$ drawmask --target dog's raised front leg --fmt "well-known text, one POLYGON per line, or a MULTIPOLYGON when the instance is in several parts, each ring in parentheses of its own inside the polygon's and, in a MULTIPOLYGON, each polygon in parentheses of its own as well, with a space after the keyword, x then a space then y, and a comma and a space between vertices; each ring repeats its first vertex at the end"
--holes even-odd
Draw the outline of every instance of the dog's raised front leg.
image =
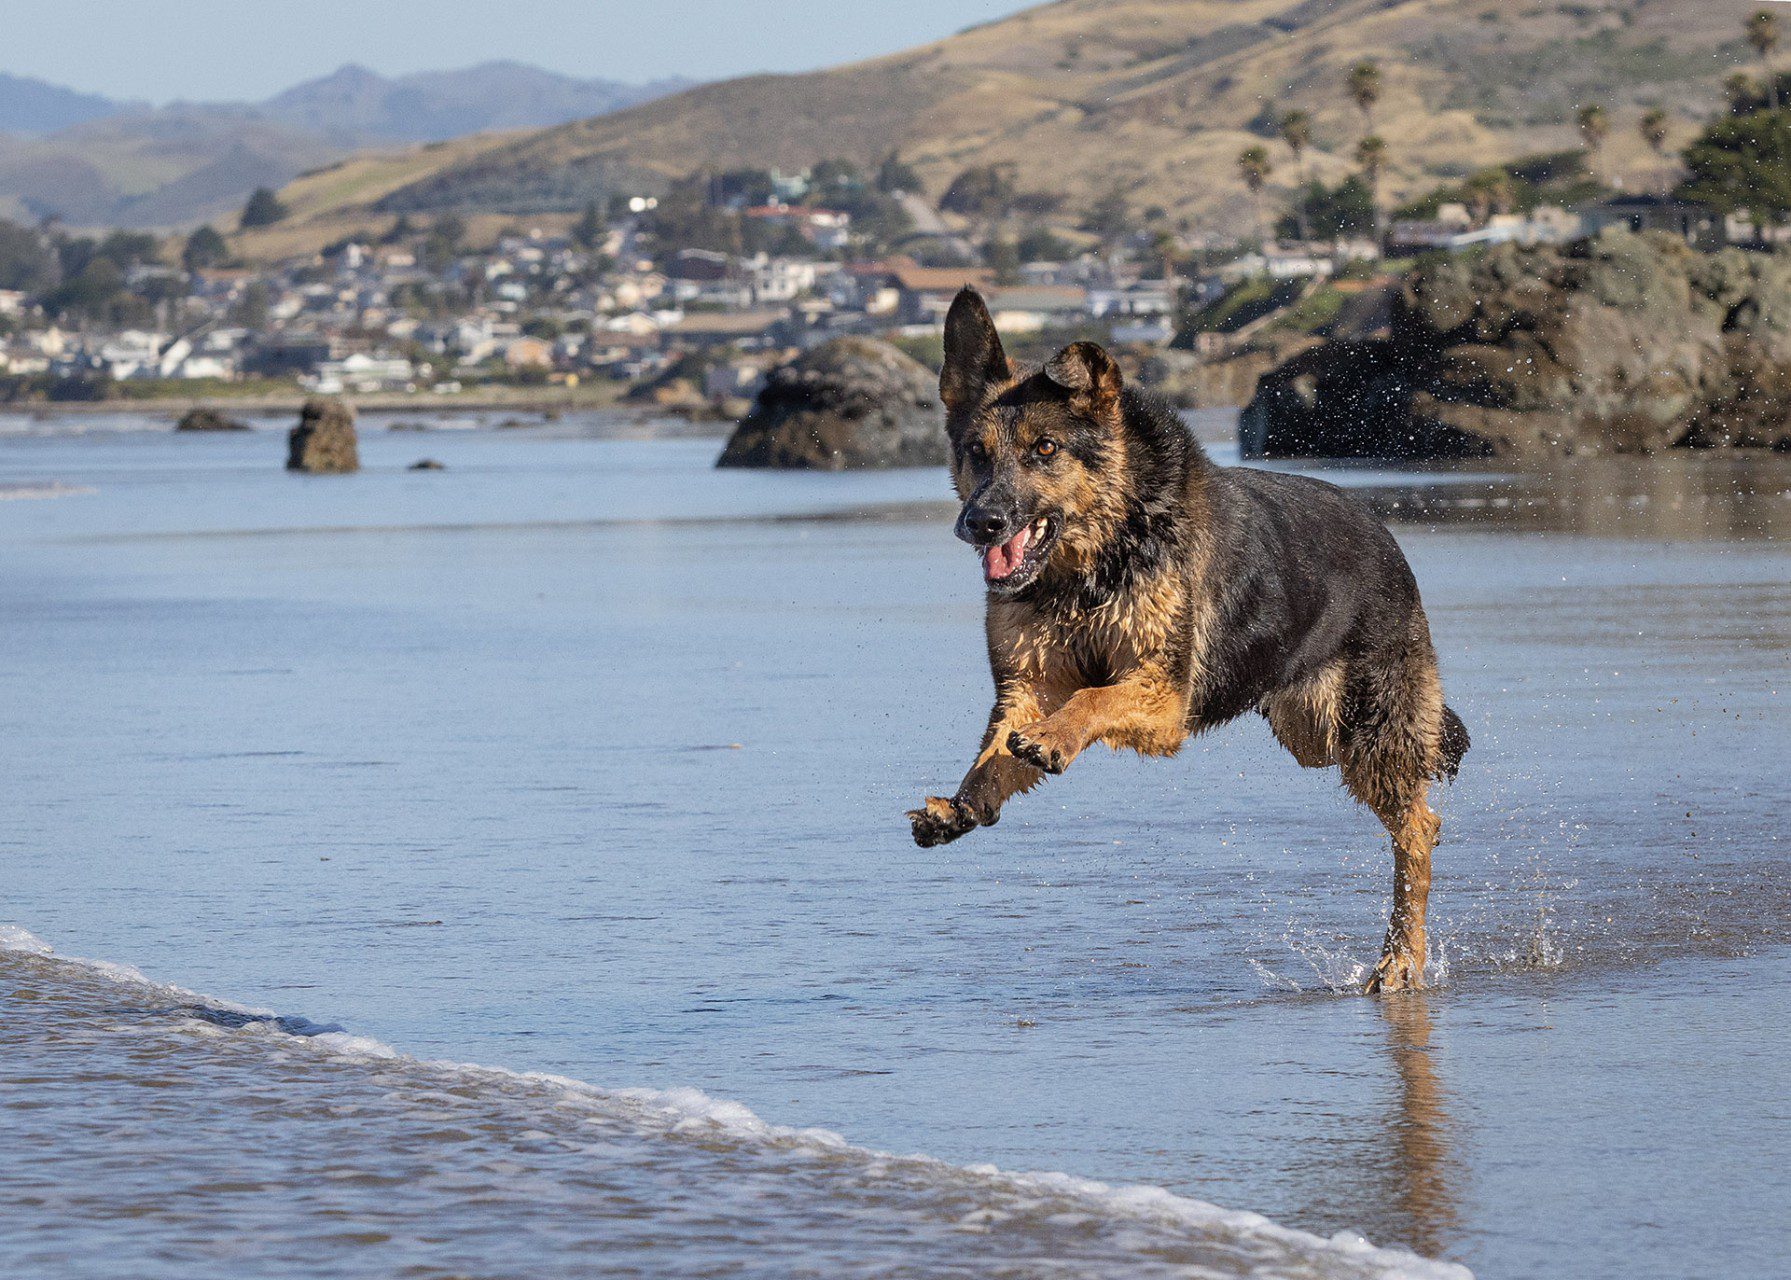
POLYGON ((923 847, 949 843, 979 826, 995 825, 1005 800, 1034 786, 1042 776, 1038 769, 1013 757, 1006 746, 1014 726, 1037 718, 1040 709, 1034 696, 1025 694, 1003 699, 994 707, 979 755, 952 798, 928 797, 921 808, 908 812, 915 842, 923 847))
POLYGON ((1186 682, 1173 678, 1157 666, 1141 667, 1113 684, 1083 688, 1072 694, 1056 712, 1034 723, 1021 726, 1010 732, 1006 742, 1012 755, 1050 774, 1062 773, 1085 748, 1098 740, 1152 755, 1172 755, 1187 737, 1188 692, 1186 682))

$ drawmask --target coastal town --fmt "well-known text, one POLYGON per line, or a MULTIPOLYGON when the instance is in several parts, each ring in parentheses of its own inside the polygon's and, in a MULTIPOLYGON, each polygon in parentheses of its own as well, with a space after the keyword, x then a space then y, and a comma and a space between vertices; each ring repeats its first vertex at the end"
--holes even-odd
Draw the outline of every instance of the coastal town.
POLYGON ((1469 171, 1456 181, 1388 196, 1389 145, 1374 131, 1382 70, 1363 61, 1336 88, 1361 120, 1348 171, 1328 182, 1307 172, 1313 125, 1305 110, 1263 111, 1257 142, 1235 159, 1242 220, 1212 221, 1135 199, 1121 186, 1082 207, 1019 185, 1010 167, 971 166, 933 192, 895 150, 874 166, 827 159, 794 173, 744 168, 607 191, 579 207, 513 214, 479 230, 458 210, 375 210, 350 232, 292 253, 269 250, 296 218, 276 190, 262 188, 225 224, 169 233, 72 231, 50 215, 35 225, 0 219, 0 402, 237 398, 303 393, 453 398, 516 389, 638 400, 684 414, 739 414, 775 366, 834 337, 876 336, 933 365, 941 320, 953 295, 967 283, 983 291, 998 328, 1024 348, 1090 337, 1182 374, 1181 403, 1243 403, 1250 385, 1204 390, 1199 369, 1257 345, 1282 358, 1289 338, 1384 336, 1390 294, 1414 264, 1437 255, 1473 255, 1498 244, 1570 246, 1613 228, 1664 233, 1698 252, 1774 243, 1786 215, 1760 194, 1778 190, 1750 130, 1785 127, 1776 104, 1781 78, 1730 77, 1727 110, 1697 140, 1680 137, 1661 109, 1616 114, 1588 103, 1575 116, 1578 146, 1469 171), (1606 144, 1618 124, 1646 143, 1641 164, 1611 162, 1606 144))

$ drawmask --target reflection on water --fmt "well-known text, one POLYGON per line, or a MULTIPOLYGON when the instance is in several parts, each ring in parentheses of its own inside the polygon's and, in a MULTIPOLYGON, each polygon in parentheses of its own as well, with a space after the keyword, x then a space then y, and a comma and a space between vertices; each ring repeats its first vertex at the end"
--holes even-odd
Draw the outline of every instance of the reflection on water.
POLYGON ((1398 1154, 1395 1198, 1407 1227, 1399 1236, 1427 1257, 1445 1254, 1456 1241, 1460 1184, 1465 1172, 1456 1159, 1453 1127, 1431 1048, 1432 1028, 1428 993, 1413 992, 1381 1000, 1377 1009, 1385 1023, 1387 1052, 1398 1081, 1398 1107, 1390 1115, 1389 1148, 1398 1154))
POLYGON ((1511 530, 1670 540, 1699 540, 1753 538, 1781 539, 1791 535, 1791 455, 1756 452, 1713 454, 1675 453, 1656 458, 1568 459, 1550 464, 1546 470, 1522 470, 1489 479, 1477 473, 1445 484, 1371 483, 1367 495, 1385 518, 1402 523, 1493 526, 1511 530))

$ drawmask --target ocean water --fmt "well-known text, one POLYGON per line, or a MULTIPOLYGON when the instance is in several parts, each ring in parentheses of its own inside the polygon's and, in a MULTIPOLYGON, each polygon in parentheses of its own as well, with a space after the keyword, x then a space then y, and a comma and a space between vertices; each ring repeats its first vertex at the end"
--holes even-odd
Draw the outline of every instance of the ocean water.
POLYGON ((277 433, 176 438, 148 420, 0 420, 0 753, 10 801, 0 836, 0 1273, 38 1276, 611 1275, 1776 1276, 1791 1245, 1790 884, 1784 817, 1791 623, 1791 468, 1785 459, 1696 458, 1578 468, 1553 478, 1337 471, 1389 509, 1423 588, 1450 695, 1476 739, 1459 784, 1441 793, 1430 992, 1375 1001, 1349 993, 1384 928, 1390 873, 1384 835, 1327 773, 1298 770, 1253 719, 1204 737, 1168 763, 1093 752, 985 830, 943 849, 914 849, 901 812, 962 774, 988 708, 975 561, 951 536, 944 476, 715 473, 715 439, 659 437, 591 415, 528 430, 364 431, 358 476, 286 476, 277 433))

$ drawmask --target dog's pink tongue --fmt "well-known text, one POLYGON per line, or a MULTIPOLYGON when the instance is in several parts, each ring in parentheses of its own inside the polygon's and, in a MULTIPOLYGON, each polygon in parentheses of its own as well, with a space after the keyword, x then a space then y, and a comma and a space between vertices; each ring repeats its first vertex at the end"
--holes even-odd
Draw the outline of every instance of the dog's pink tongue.
POLYGON ((1023 559, 1029 542, 1030 530, 1030 526, 1024 528, 1006 543, 987 548, 983 554, 984 567, 986 580, 995 581, 1007 578, 1018 568, 1023 559))

